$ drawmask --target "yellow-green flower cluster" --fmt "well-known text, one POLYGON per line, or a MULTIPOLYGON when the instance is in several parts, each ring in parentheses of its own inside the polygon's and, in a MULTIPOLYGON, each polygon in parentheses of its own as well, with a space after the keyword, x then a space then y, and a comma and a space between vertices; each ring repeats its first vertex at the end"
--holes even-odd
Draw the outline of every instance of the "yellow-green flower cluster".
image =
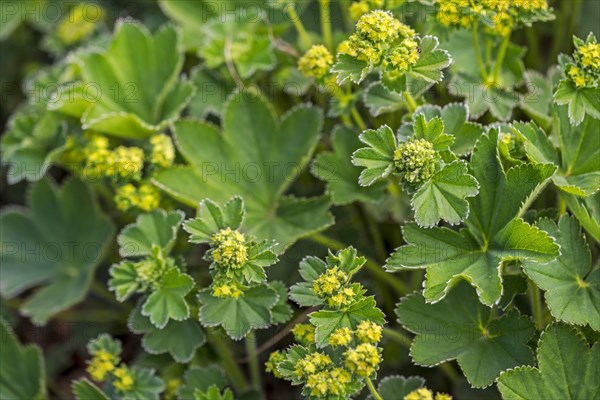
POLYGON ((87 4, 83 3, 75 6, 69 12, 61 21, 58 26, 57 33, 59 39, 66 45, 72 45, 79 42, 87 37, 93 32, 96 25, 103 17, 104 11, 100 6, 93 4, 87 4))
POLYGON ((331 369, 319 372, 308 377, 306 385, 310 390, 310 395, 317 397, 325 398, 329 396, 342 396, 345 394, 347 385, 351 382, 352 378, 351 374, 343 368, 336 367, 331 369))
POLYGON ((407 141, 399 144, 394 153, 394 162, 404 181, 411 183, 419 183, 429 178, 435 173, 437 161, 437 154, 433 147, 432 143, 424 139, 414 139, 412 138, 407 141))
POLYGON ((239 284, 237 282, 224 280, 220 280, 213 283, 212 288, 212 295, 216 297, 223 298, 233 298, 238 299, 244 293, 243 290, 244 288, 239 284))
POLYGON ((403 73, 415 65, 420 57, 415 31, 398 20, 388 11, 376 10, 362 15, 356 25, 356 32, 338 46, 338 53, 348 55, 367 63, 374 68, 381 67, 403 73))
POLYGON ((330 346, 333 348, 340 346, 345 347, 349 345, 353 339, 352 330, 346 327, 342 327, 344 328, 339 328, 333 331, 330 336, 328 341, 330 346))
POLYGON ((132 375, 127 366, 121 366, 114 371, 114 376, 113 385, 115 389, 119 392, 125 393, 132 389, 134 384, 134 380, 132 375))
POLYGON ((292 328, 292 333, 297 341, 302 344, 307 346, 315 343, 315 327, 311 324, 297 324, 292 328))
POLYGON ((142 149, 138 147, 133 147, 119 146, 113 150, 108 160, 108 168, 106 172, 107 175, 129 180, 138 177, 144 165, 144 153, 142 149))
POLYGON ((160 191, 152 185, 144 182, 137 187, 133 184, 129 183, 117 188, 114 199, 118 209, 125 211, 136 208, 145 211, 151 211, 159 207, 161 199, 160 191))
POLYGON ((245 235, 238 231, 228 227, 219 231, 212 236, 211 241, 211 251, 210 256, 212 260, 218 267, 226 269, 238 269, 243 267, 248 261, 248 247, 247 247, 245 235))
POLYGON ((476 21, 481 17, 485 17, 487 21, 491 21, 492 25, 490 31, 501 36, 505 36, 509 34, 519 21, 525 19, 534 20, 537 13, 539 20, 546 17, 542 15, 548 12, 549 8, 546 0, 436 0, 437 8, 436 20, 446 27, 465 28, 471 28, 476 21))
POLYGON ((385 4, 385 0, 360 0, 352 3, 349 8, 349 14, 350 18, 356 21, 362 16, 370 11, 377 9, 382 9, 385 4))
POLYGON ((363 343, 377 343, 381 340, 383 328, 382 326, 368 320, 364 320, 357 326, 356 333, 356 337, 363 343))
POLYGON ((315 280, 313 282, 312 290, 318 297, 326 301, 327 305, 334 308, 340 308, 351 305, 358 294, 361 286, 357 284, 353 285, 349 285, 349 276, 338 267, 336 266, 328 269, 315 280))
POLYGON ((171 166, 175 157, 175 152, 172 140, 168 135, 164 134, 156 134, 150 138, 151 150, 149 160, 151 164, 161 168, 165 168, 171 166))
POLYGON ((142 149, 138 147, 133 147, 119 146, 113 150, 109 149, 109 140, 104 136, 97 134, 86 134, 88 140, 83 149, 81 160, 86 164, 84 166, 83 175, 88 178, 107 177, 114 177, 123 180, 131 180, 139 178, 144 164, 144 153, 142 149))
POLYGON ((181 379, 177 378, 171 378, 166 381, 166 386, 165 391, 163 394, 163 400, 173 400, 177 399, 177 393, 179 389, 182 385, 183 383, 181 379))
POLYGON ((311 376, 326 369, 333 363, 330 357, 324 353, 320 352, 312 352, 307 355, 302 359, 297 362, 294 369, 294 374, 299 378, 303 379, 307 379, 311 376))
POLYGON ((596 43, 595 38, 590 37, 585 44, 578 45, 574 55, 575 64, 569 64, 566 69, 566 74, 576 87, 581 88, 597 88, 600 81, 600 44, 596 43))
POLYGON ((118 357, 110 353, 103 349, 101 349, 93 354, 93 359, 88 363, 87 371, 94 381, 101 382, 105 381, 108 375, 113 372, 120 361, 118 357))
POLYGON ((363 377, 370 377, 377 369, 382 360, 379 349, 374 345, 370 343, 362 343, 354 348, 348 349, 343 355, 346 367, 351 372, 363 377))
POLYGON ((403 400, 453 400, 452 396, 444 393, 436 393, 435 398, 433 393, 430 389, 426 388, 420 388, 411 392, 405 396, 403 400))
POLYGON ((314 45, 298 60, 298 68, 306 77, 313 77, 318 80, 324 78, 329 72, 334 60, 332 55, 326 47, 322 45, 314 45))
POLYGON ((282 378, 282 374, 278 371, 277 367, 279 363, 283 362, 286 359, 285 354, 278 350, 271 353, 268 360, 265 364, 265 369, 267 373, 271 373, 277 378, 282 378))

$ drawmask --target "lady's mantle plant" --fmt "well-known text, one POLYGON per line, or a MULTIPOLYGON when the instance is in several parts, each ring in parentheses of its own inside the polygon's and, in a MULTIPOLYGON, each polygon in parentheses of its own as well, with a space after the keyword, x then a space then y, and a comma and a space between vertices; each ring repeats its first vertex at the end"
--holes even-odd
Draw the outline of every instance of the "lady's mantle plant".
POLYGON ((21 20, 10 13, 16 2, 0 2, 6 20, 0 34, 16 50, 35 38, 52 62, 26 78, 23 103, 13 112, 2 140, 2 159, 10 186, 6 198, 19 198, 27 183, 24 206, 5 208, 0 216, 1 336, 6 339, 0 354, 0 399, 75 398, 79 400, 242 400, 275 398, 409 400, 449 400, 453 398, 585 400, 598 398, 600 272, 598 266, 600 235, 600 53, 596 32, 575 32, 577 13, 590 2, 566 2, 555 12, 546 1, 436 0, 403 2, 398 0, 235 2, 214 3, 161 0, 158 7, 138 7, 142 21, 112 18, 132 10, 57 2, 63 16, 53 21, 36 14, 21 20), (20 343, 35 336, 25 331, 17 313, 50 331, 42 347, 20 343), (67 326, 85 333, 75 341, 54 343, 67 326), (428 378, 409 376, 413 363, 428 378), (82 321, 102 332, 79 330, 82 321))

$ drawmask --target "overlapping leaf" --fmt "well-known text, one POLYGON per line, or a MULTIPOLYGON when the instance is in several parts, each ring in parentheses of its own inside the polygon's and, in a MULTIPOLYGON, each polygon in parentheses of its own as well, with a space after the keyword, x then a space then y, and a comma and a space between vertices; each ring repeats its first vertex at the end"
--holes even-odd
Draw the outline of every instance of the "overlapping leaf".
POLYGON ((573 328, 563 324, 557 323, 547 328, 540 338, 537 352, 538 368, 523 366, 502 373, 498 381, 498 386, 504 400, 526 400, 553 399, 576 400, 597 398, 600 394, 600 376, 599 372, 600 360, 600 341, 590 348, 580 333, 573 328))
POLYGON ((75 60, 81 65, 82 81, 68 88, 69 92, 64 93, 60 100, 51 104, 51 108, 81 118, 83 128, 125 138, 135 139, 144 138, 163 129, 178 118, 181 112, 193 94, 195 89, 187 80, 179 76, 183 62, 183 55, 178 34, 174 27, 166 26, 153 35, 142 24, 122 20, 117 23, 113 40, 108 49, 102 52, 79 52, 75 60))
POLYGON ((480 193, 475 197, 469 198, 470 214, 465 224, 468 228, 457 231, 446 228, 425 229, 412 224, 405 225, 403 231, 405 240, 408 244, 396 250, 387 261, 387 268, 392 271, 408 268, 427 268, 424 295, 428 302, 435 302, 443 298, 455 281, 464 278, 476 287, 481 301, 488 306, 499 301, 502 291, 500 267, 503 260, 526 260, 530 262, 548 262, 557 257, 559 248, 546 233, 524 222, 520 217, 527 207, 527 201, 555 171, 555 166, 548 164, 524 164, 504 171, 498 155, 498 132, 492 130, 478 141, 471 162, 471 172, 480 184, 480 193))
POLYGON ((194 366, 186 371, 184 375, 184 384, 179 388, 178 392, 180 399, 193 399, 194 390, 199 390, 203 392, 207 391, 210 387, 214 386, 222 390, 225 386, 225 377, 223 371, 216 366, 202 367, 194 366))
POLYGON ((385 183, 376 183, 370 187, 365 187, 358 184, 358 180, 360 173, 360 169, 351 163, 351 154, 361 146, 357 133, 354 130, 343 127, 337 127, 332 134, 332 142, 333 152, 322 153, 317 156, 311 166, 311 172, 318 178, 327 182, 328 192, 332 199, 333 204, 342 205, 350 203, 354 201, 373 202, 380 199, 385 189, 385 183))
POLYGON ((428 304, 422 294, 412 294, 402 299, 396 310, 399 320, 406 328, 417 335, 411 347, 411 355, 415 363, 428 366, 433 366, 446 361, 456 359, 469 382, 476 387, 484 387, 492 384, 502 371, 520 365, 533 364, 533 355, 526 343, 535 331, 533 324, 529 318, 522 316, 515 310, 499 318, 492 317, 492 310, 480 303, 474 290, 465 282, 461 282, 452 289, 443 302, 428 304))
POLYGON ((168 212, 159 209, 149 213, 139 215, 135 223, 127 226, 121 232, 118 237, 118 242, 120 247, 119 252, 122 257, 138 257, 149 256, 153 254, 153 247, 158 246, 165 255, 169 253, 175 241, 179 227, 184 217, 183 212, 177 210, 168 212))
POLYGON ((600 331, 600 311, 597 306, 600 302, 600 270, 593 268, 590 250, 581 232, 581 228, 575 219, 569 216, 563 216, 560 220, 558 225, 550 220, 546 219, 539 221, 538 226, 554 238, 561 247, 561 255, 555 260, 546 264, 534 264, 524 263, 523 268, 527 275, 542 289, 546 291, 546 301, 552 315, 557 319, 573 324, 583 325, 588 324, 595 330, 600 331))
POLYGON ((114 232, 110 222, 98 208, 91 192, 85 184, 76 180, 69 181, 60 190, 46 180, 38 181, 32 188, 29 199, 30 209, 11 208, 4 211, 0 217, 0 226, 3 260, 0 267, 1 275, 0 290, 5 297, 12 298, 28 290, 40 286, 21 306, 21 311, 32 318, 35 324, 44 324, 54 315, 69 308, 84 298, 93 278, 95 269, 106 254, 105 248, 114 232))
POLYGON ((317 109, 306 106, 296 107, 281 120, 277 119, 271 106, 262 96, 249 92, 239 92, 229 99, 223 114, 223 133, 210 123, 194 120, 182 120, 175 124, 175 135, 179 149, 190 165, 183 167, 176 167, 158 173, 155 179, 157 185, 179 200, 196 207, 201 200, 207 197, 222 204, 237 194, 243 196, 246 203, 246 225, 250 233, 261 239, 277 238, 280 250, 290 245, 298 239, 325 228, 332 223, 332 218, 328 211, 329 201, 327 197, 304 199, 283 195, 306 165, 319 138, 322 117, 317 109))
MULTIPOLYGON (((406 377, 397 375, 392 376, 387 376, 381 379, 377 387, 377 391, 383 400, 393 399, 397 398, 402 399, 410 393, 424 386, 426 380, 417 376, 406 377)), ((371 395, 366 399, 371 400, 375 398, 371 395)))

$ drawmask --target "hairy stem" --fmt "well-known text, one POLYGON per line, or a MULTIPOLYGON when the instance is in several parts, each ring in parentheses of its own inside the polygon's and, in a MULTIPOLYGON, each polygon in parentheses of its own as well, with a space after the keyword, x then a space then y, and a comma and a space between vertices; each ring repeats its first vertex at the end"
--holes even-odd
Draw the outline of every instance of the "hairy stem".
POLYGON ((360 114, 356 108, 357 107, 353 107, 351 111, 352 116, 357 125, 361 131, 363 131, 367 129, 367 127, 365 123, 360 114))
POLYGON ((373 383, 369 377, 366 377, 365 380, 370 391, 372 395, 375 400, 383 400, 382 398, 376 390, 376 389, 373 384, 373 383))
POLYGON ((543 319, 541 302, 540 301, 539 290, 535 284, 532 280, 528 279, 529 292, 530 296, 530 300, 535 322, 536 324, 536 328, 541 331, 544 327, 543 319))
POLYGON ((259 360, 257 352, 256 336, 254 330, 250 330, 246 336, 245 341, 246 348, 247 358, 249 362, 250 373, 252 385, 255 390, 260 391, 261 389, 261 372, 259 364, 259 360))
POLYGON ((485 64, 482 57, 480 48, 479 44, 478 31, 478 19, 473 25, 472 30, 472 39, 477 61, 480 71, 481 76, 484 82, 487 82, 488 78, 488 75, 485 64))
POLYGON ((510 39, 511 34, 509 33, 504 37, 499 50, 498 57, 495 64, 492 77, 492 83, 498 83, 499 76, 506 53, 510 39))
POLYGON ((319 0, 320 6, 321 27, 323 38, 324 43, 327 48, 331 50, 333 49, 333 44, 331 26, 331 21, 329 9, 330 1, 328 0, 319 0))
POLYGON ((294 5, 288 5, 286 8, 289 16, 298 34, 303 47, 306 49, 310 48, 312 44, 310 37, 307 32, 302 22, 297 13, 294 5))
POLYGON ((406 90, 403 94, 405 100, 409 111, 412 115, 417 108, 417 104, 414 98, 410 92, 406 90))
POLYGON ((222 366, 226 372, 234 389, 237 393, 241 393, 247 390, 248 385, 246 379, 239 366, 235 361, 231 353, 231 346, 229 346, 229 339, 224 336, 224 334, 219 335, 217 331, 208 335, 208 339, 211 344, 216 350, 221 360, 222 366))

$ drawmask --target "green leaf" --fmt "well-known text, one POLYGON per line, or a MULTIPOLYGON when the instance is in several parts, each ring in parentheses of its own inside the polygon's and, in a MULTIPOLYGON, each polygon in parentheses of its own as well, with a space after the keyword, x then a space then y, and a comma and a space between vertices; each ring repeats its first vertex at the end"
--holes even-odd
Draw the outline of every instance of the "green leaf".
POLYGON ((126 398, 134 400, 159 400, 159 394, 166 388, 163 382, 159 377, 155 376, 155 371, 151 369, 133 367, 131 370, 134 383, 133 387, 129 390, 127 392, 126 398))
POLYGON ((205 392, 203 392, 198 389, 194 390, 194 400, 234 400, 233 392, 227 387, 222 393, 216 386, 212 386, 205 392))
POLYGON ((437 38, 433 36, 425 36, 420 39, 419 47, 420 51, 420 57, 414 66, 409 70, 408 74, 415 79, 423 80, 427 82, 434 83, 440 82, 444 76, 442 70, 447 67, 452 63, 452 59, 450 55, 447 51, 438 48, 439 42, 437 38))
POLYGON ((370 70, 368 63, 357 59, 349 55, 343 54, 337 56, 338 60, 331 69, 331 73, 337 74, 337 81, 338 85, 343 84, 348 79, 356 84, 360 84, 365 78, 370 70))
POLYGON ((194 281, 190 276, 179 271, 177 267, 171 267, 164 275, 159 285, 145 301, 141 313, 145 316, 150 317, 150 321, 159 329, 163 329, 167 324, 170 319, 181 321, 189 318, 189 307, 184 298, 187 293, 194 287, 194 281))
POLYGON ((577 126, 583 121, 585 116, 588 115, 596 119, 600 119, 600 89, 596 88, 578 88, 568 79, 563 79, 559 84, 558 88, 554 94, 554 100, 557 105, 568 105, 568 114, 571 125, 577 126))
POLYGON ((397 140, 392 130, 386 124, 375 130, 365 130, 359 137, 360 141, 370 147, 357 149, 352 155, 352 163, 357 166, 366 168, 360 173, 359 182, 360 186, 369 186, 377 181, 385 178, 393 172, 394 166, 394 152, 397 146, 397 140))
POLYGON ((227 95, 232 92, 234 88, 229 81, 225 79, 216 71, 211 71, 202 67, 197 67, 192 70, 190 80, 198 90, 190 101, 189 108, 189 114, 194 117, 201 118, 206 118, 210 113, 221 117, 227 95))
POLYGON ((75 382, 72 386, 73 393, 74 393, 77 400, 110 400, 110 398, 100 389, 86 378, 84 378, 75 382))
MULTIPOLYGON (((377 391, 384 400, 402 399, 410 393, 424 386, 425 382, 424 378, 416 376, 407 377, 396 375, 392 376, 387 376, 381 379, 377 387, 377 391)), ((371 394, 367 399, 370 400, 375 400, 371 394)))
POLYGON ((36 287, 40 287, 21 304, 21 312, 25 315, 30 316, 35 324, 45 324, 51 317, 83 300, 90 286, 96 267, 106 255, 106 248, 113 234, 113 227, 98 207, 91 192, 85 184, 77 180, 68 181, 60 190, 47 181, 43 180, 33 184, 29 198, 30 209, 10 208, 1 213, 0 220, 0 234, 2 246, 2 254, 0 290, 3 296, 10 299, 36 287))
POLYGON ((591 350, 582 335, 573 328, 563 324, 557 323, 547 328, 540 338, 537 352, 538 368, 524 366, 502 373, 498 381, 498 386, 504 400, 516 400, 559 399, 569 400, 592 399, 597 398, 600 394, 600 383, 598 369, 600 362, 600 345, 597 341, 591 350))
POLYGON ((469 121, 469 111, 467 105, 462 103, 452 103, 443 107, 428 105, 420 106, 413 114, 413 119, 409 122, 403 123, 397 134, 402 138, 407 138, 413 135, 415 119, 420 115, 424 115, 427 120, 431 120, 436 117, 441 117, 444 127, 444 133, 453 135, 454 140, 450 147, 452 151, 460 155, 465 155, 471 153, 476 142, 483 133, 485 129, 480 125, 469 121))
POLYGON ((153 246, 159 246, 165 255, 169 253, 175 241, 178 229, 184 217, 183 212, 177 210, 168 212, 159 209, 147 214, 142 214, 137 217, 136 222, 125 227, 118 236, 117 240, 120 246, 119 253, 122 257, 134 257, 151 256, 153 253, 153 246))
POLYGON ((49 111, 41 111, 34 108, 26 108, 15 113, 10 119, 7 130, 2 137, 2 163, 8 166, 7 181, 11 185, 25 179, 30 182, 36 181, 42 178, 50 167, 59 157, 65 146, 66 125, 57 114, 49 111))
POLYGON ((290 298, 300 306, 303 307, 309 307, 323 304, 323 300, 318 297, 312 290, 312 282, 327 270, 327 264, 319 258, 311 256, 307 256, 301 260, 300 264, 299 273, 306 282, 300 282, 294 285, 290 289, 290 298))
POLYGON ((184 228, 190 235, 190 242, 195 243, 209 243, 214 234, 223 229, 229 228, 235 230, 239 229, 244 219, 245 213, 245 209, 244 200, 238 196, 234 196, 223 207, 209 199, 205 199, 200 202, 198 217, 194 219, 188 220, 184 223, 184 228))
POLYGON ((142 345, 145 351, 151 354, 162 354, 168 352, 178 363, 187 363, 191 360, 195 353, 197 348, 201 347, 206 341, 205 335, 198 321, 192 318, 181 321, 170 320, 163 329, 159 329, 154 326, 147 317, 144 317, 141 312, 141 307, 139 304, 131 313, 128 320, 128 328, 134 333, 139 334, 143 334, 142 345))
POLYGON ((120 302, 122 302, 126 300, 141 287, 138 277, 136 266, 133 262, 126 261, 113 265, 109 270, 111 278, 108 283, 109 289, 115 292, 116 299, 120 302))
POLYGON ((258 285, 246 290, 243 295, 237 299, 233 298, 219 298, 212 296, 211 289, 207 289, 203 290, 198 293, 198 298, 201 304, 200 313, 200 320, 203 326, 208 327, 221 326, 230 337, 235 340, 241 340, 251 329, 262 329, 270 326, 272 319, 272 309, 277 304, 279 296, 276 291, 266 285, 258 285))
POLYGON ((130 139, 140 139, 162 130, 177 119, 195 91, 194 87, 186 80, 179 77, 183 62, 183 55, 177 31, 174 27, 166 26, 153 35, 142 25, 132 21, 120 20, 116 25, 114 37, 108 49, 102 52, 96 51, 80 52, 75 57, 75 61, 79 64, 83 79, 77 88, 81 93, 74 98, 68 96, 52 104, 51 108, 66 112, 81 118, 82 128, 130 139), (94 97, 95 92, 88 93, 90 87, 97 89, 100 95, 94 97))
POLYGON ((462 161, 456 161, 447 165, 435 174, 418 189, 413 196, 411 204, 415 212, 415 219, 420 226, 429 227, 436 225, 441 219, 452 225, 457 224, 464 220, 469 215, 469 203, 465 198, 475 196, 478 192, 478 186, 477 182, 473 176, 469 175, 466 163, 462 161))
POLYGON ((322 310, 309 314, 310 323, 315 326, 315 340, 318 347, 322 348, 327 346, 329 337, 334 330, 345 327, 355 330, 359 323, 365 320, 372 321, 383 326, 385 322, 385 316, 382 311, 377 308, 374 297, 370 296, 359 301, 347 308, 339 310, 322 310))
POLYGON ((0 398, 5 399, 22 399, 41 400, 47 398, 45 382, 45 373, 44 362, 41 350, 37 345, 22 346, 10 327, 4 321, 0 320, 0 336, 2 339, 2 350, 0 353, 0 385, 0 398))
POLYGON ((327 192, 331 196, 333 204, 338 205, 344 205, 355 201, 372 202, 379 200, 382 196, 385 190, 385 183, 377 183, 370 187, 365 187, 358 184, 360 169, 353 165, 351 161, 351 154, 361 146, 357 133, 353 130, 349 128, 338 126, 333 132, 331 141, 332 141, 333 152, 327 152, 319 154, 315 159, 311 166, 311 171, 314 176, 322 180, 327 182, 327 192))
POLYGON ((600 312, 597 306, 600 300, 600 270, 592 268, 592 260, 590 250, 581 231, 580 226, 574 218, 569 216, 563 216, 560 220, 558 226, 553 221, 546 219, 540 221, 537 225, 555 239, 561 247, 561 255, 555 260, 546 264, 523 264, 524 271, 540 288, 546 291, 546 301, 552 315, 557 319, 571 324, 584 325, 588 324, 593 330, 600 331, 600 312))
POLYGON ((424 295, 429 303, 441 300, 455 281, 466 278, 477 290, 483 304, 492 305, 500 300, 502 289, 500 266, 504 260, 518 260, 532 262, 548 262, 559 256, 558 247, 546 233, 524 222, 519 216, 525 210, 524 203, 555 170, 554 166, 546 164, 523 164, 504 172, 498 156, 498 133, 494 129, 479 139, 471 161, 471 172, 480 184, 479 195, 469 198, 470 214, 466 222, 468 229, 457 231, 446 228, 420 228, 415 224, 406 224, 403 229, 403 237, 407 244, 396 250, 387 261, 386 268, 392 271, 415 268, 427 268, 424 295))
POLYGON ((584 199, 564 193, 561 193, 561 197, 565 200, 569 209, 579 221, 584 228, 596 241, 600 243, 600 192, 596 192, 596 194, 584 199))
POLYGON ((179 398, 184 399, 193 399, 193 394, 195 390, 199 390, 203 392, 207 391, 212 385, 222 390, 225 386, 225 376, 222 370, 215 366, 202 367, 194 366, 187 370, 184 375, 184 383, 180 388, 178 392, 179 398))
POLYGON ((368 87, 364 93, 363 100, 369 111, 375 117, 385 113, 397 111, 406 107, 405 99, 401 93, 394 92, 387 89, 381 83, 375 82, 368 87))
POLYGON ((471 384, 476 387, 484 387, 493 383, 501 371, 520 365, 533 363, 533 355, 527 343, 535 332, 534 325, 528 317, 522 316, 515 310, 497 318, 492 317, 491 309, 481 304, 475 291, 465 282, 461 282, 451 290, 444 301, 434 304, 428 304, 423 296, 417 293, 404 297, 397 306, 396 313, 405 328, 416 334, 410 352, 415 364, 427 366, 433 366, 447 361, 456 359, 464 374, 471 384))
POLYGON ((288 293, 286 285, 280 281, 273 281, 268 284, 270 288, 276 291, 279 297, 278 301, 272 309, 272 324, 281 324, 287 322, 291 317, 293 312, 289 304, 287 303, 288 293))
POLYGON ((439 151, 446 150, 454 141, 454 136, 444 133, 444 124, 442 119, 438 117, 435 117, 429 120, 422 114, 419 114, 415 117, 413 126, 414 132, 414 137, 417 139, 423 139, 431 142, 434 146, 434 150, 439 151))
POLYGON ((223 203, 232 197, 241 195, 245 199, 247 212, 245 224, 249 231, 259 239, 278 239, 278 250, 285 249, 300 238, 324 229, 332 223, 332 216, 328 213, 329 201, 327 197, 302 199, 283 195, 307 164, 318 140, 323 117, 317 109, 306 106, 296 107, 281 120, 277 119, 272 107, 263 97, 252 92, 240 92, 230 98, 223 113, 223 133, 209 123, 192 120, 183 120, 175 123, 175 135, 179 149, 190 166, 185 168, 174 168, 160 172, 155 176, 155 183, 174 197, 192 206, 196 206, 202 199, 209 198, 219 203, 223 203))

